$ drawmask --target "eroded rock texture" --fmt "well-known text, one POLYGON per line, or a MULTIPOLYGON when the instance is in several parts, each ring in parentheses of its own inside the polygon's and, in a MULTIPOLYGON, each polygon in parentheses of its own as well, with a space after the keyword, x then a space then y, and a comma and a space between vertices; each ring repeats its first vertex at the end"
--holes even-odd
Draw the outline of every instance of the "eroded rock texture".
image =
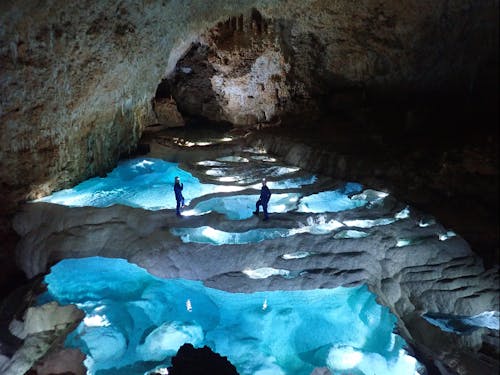
MULTIPOLYGON (((84 316, 83 312, 72 305, 62 307, 55 303, 51 303, 36 307, 30 307, 26 312, 22 321, 13 320, 10 326, 11 333, 24 340, 22 345, 10 359, 0 364, 1 374, 10 375, 25 374, 30 370, 34 363, 46 355, 47 352, 54 351, 63 345, 63 338, 70 332, 80 323, 84 316)), ((81 365, 82 356, 74 352, 69 356, 72 358, 65 363, 60 363, 65 371, 76 369, 75 358, 81 365)), ((41 368, 39 374, 48 373, 41 368)), ((63 355, 59 354, 59 360, 63 360, 63 355)), ((52 370, 56 369, 52 364, 52 370)))
MULTIPOLYGON (((382 200, 370 198, 370 204, 355 209, 337 212, 313 213, 295 211, 271 214, 271 221, 264 222, 254 215, 245 220, 231 220, 215 211, 199 216, 176 217, 173 210, 150 211, 117 205, 105 208, 86 207, 74 208, 44 203, 26 204, 14 220, 16 230, 22 238, 18 248, 18 263, 27 275, 32 276, 45 272, 49 266, 65 258, 96 256, 125 258, 161 278, 183 278, 202 281, 207 286, 228 291, 245 293, 268 290, 302 290, 366 284, 398 318, 398 330, 419 353, 426 364, 435 362, 451 368, 459 374, 495 373, 499 363, 492 359, 498 349, 498 331, 479 329, 467 337, 441 331, 423 319, 421 315, 431 311, 463 317, 499 309, 498 268, 486 269, 482 260, 473 253, 465 240, 456 234, 449 235, 448 229, 431 217, 389 196, 382 200), (187 241, 173 231, 181 228, 194 238, 206 227, 230 233, 229 237, 253 230, 290 230, 290 235, 259 241, 248 241, 241 244, 231 242, 215 245, 210 242, 187 241), (247 270, 267 270, 280 271, 253 278, 247 270), (489 344, 492 352, 485 357, 485 348, 489 344), (327 230, 328 223, 336 224, 327 230)), ((251 186, 259 181, 260 176, 251 171, 273 162, 255 161, 243 146, 233 154, 247 158, 245 163, 217 161, 215 169, 223 169, 228 176, 242 176, 248 187, 236 194, 256 194, 251 186)), ((213 163, 197 164, 199 160, 206 160, 211 151, 199 146, 197 152, 178 149, 180 153, 198 154, 198 159, 185 163, 185 167, 208 182, 216 183, 218 177, 206 172, 212 169, 213 163)), ((321 178, 313 184, 281 191, 305 196, 334 188, 337 182, 328 178, 321 178)), ((193 199, 190 208, 216 196, 228 198, 235 193, 218 193, 193 199)), ((271 180, 301 176, 301 170, 282 176, 271 176, 271 180)))
MULTIPOLYGON (((324 134, 308 126, 319 119, 328 136, 336 136, 338 124, 351 127, 350 135, 335 143, 344 147, 344 155, 331 157, 332 144, 324 136, 319 148, 316 142, 302 145, 294 140, 293 152, 281 138, 265 144, 268 149, 287 157, 288 161, 313 167, 316 161, 320 171, 348 176, 351 170, 361 170, 366 177, 372 165, 380 165, 372 171, 383 180, 395 178, 399 191, 425 203, 429 194, 437 194, 436 202, 455 197, 447 207, 466 201, 464 209, 451 212, 450 217, 487 215, 474 228, 476 237, 491 236, 494 250, 498 252, 498 235, 484 230, 484 221, 497 223, 498 151, 497 147, 498 55, 498 1, 439 0, 371 1, 242 1, 91 1, 69 2, 50 0, 39 3, 26 0, 0 3, 0 232, 7 240, 3 242, 1 264, 10 270, 17 237, 9 228, 17 203, 48 193, 110 170, 117 160, 135 149, 146 126, 158 124, 180 125, 193 119, 226 122, 243 127, 265 122, 282 123, 284 133, 291 133, 296 124, 320 137, 324 134), (398 153, 362 153, 370 163, 351 157, 349 151, 358 147, 356 134, 370 134, 363 145, 378 144, 379 150, 399 144, 400 137, 384 137, 403 130, 419 135, 421 142, 411 146, 416 156, 405 161, 398 153), (473 146, 446 151, 449 142, 458 131, 463 142, 474 142, 473 146), (404 180, 406 170, 411 170, 412 182, 404 180), (432 188, 423 195, 419 192, 430 183, 432 188), (430 147, 427 138, 439 139, 430 147), (482 206, 473 212, 478 197, 482 206)), ((109 211, 82 210, 62 224, 56 214, 59 207, 33 213, 46 220, 49 228, 31 233, 23 231, 38 220, 27 219, 16 226, 23 239, 19 247, 23 270, 30 276, 46 270, 47 264, 73 254, 71 247, 77 235, 88 236, 86 224, 92 225, 92 241, 85 242, 87 254, 114 255, 114 251, 101 244, 120 233, 134 241, 127 244, 130 259, 150 269, 147 258, 134 257, 145 235, 152 241, 163 235, 160 223, 165 218, 152 214, 154 224, 147 230, 109 211)), ((413 285, 406 272, 384 269, 380 280, 398 277, 400 285, 413 285)), ((336 286, 355 278, 366 280, 369 275, 353 270, 348 279, 334 278, 336 286)), ((386 282, 392 296, 398 296, 396 284, 386 282)), ((381 238, 386 253, 392 252, 390 243, 381 238)), ((178 158, 189 158, 188 154, 168 152, 178 158)), ((195 246, 189 246, 186 254, 197 251, 195 246)))
POLYGON ((224 121, 237 125, 254 125, 261 122, 268 122, 283 114, 285 109, 284 105, 291 94, 291 84, 286 80, 291 64, 286 62, 282 45, 282 39, 275 29, 279 27, 277 21, 266 21, 258 11, 254 9, 249 17, 241 15, 220 23, 203 35, 202 40, 199 44, 193 45, 188 54, 179 61, 174 75, 163 83, 167 91, 171 92, 179 103, 179 108, 186 116, 201 117, 218 122, 224 121))
POLYGON ((88 1, 71 5, 60 1, 48 1, 41 6, 26 1, 13 4, 2 4, 2 53, 2 130, 1 134, 2 190, 9 195, 4 197, 9 202, 35 197, 107 170, 117 161, 119 156, 135 147, 144 126, 156 121, 150 104, 159 81, 171 71, 180 56, 202 31, 222 17, 228 17, 230 13, 249 8, 244 2, 214 2, 208 9, 203 1, 186 3, 120 1, 103 3, 88 1))
MULTIPOLYGON (((426 2, 409 0, 404 2, 296 1, 211 2, 208 7, 205 1, 173 2, 116 1, 107 3, 88 1, 70 4, 60 1, 47 1, 41 6, 28 1, 1 4, 1 59, 2 63, 1 160, 3 198, 10 202, 43 195, 109 169, 120 155, 134 149, 144 127, 157 121, 150 105, 158 84, 172 72, 176 64, 194 41, 200 45, 192 50, 209 62, 204 66, 206 79, 178 87, 179 107, 187 113, 242 124, 269 121, 286 109, 293 112, 325 106, 356 105, 377 93, 404 95, 432 91, 464 93, 490 87, 496 75, 498 27, 496 16, 497 1, 470 2, 466 1, 426 2)), ((199 73, 200 66, 181 67, 182 74, 199 73)))
MULTIPOLYGON (((110 170, 119 158, 135 149, 145 126, 156 124, 182 125, 179 112, 187 118, 227 121, 237 125, 271 122, 306 125, 331 112, 347 113, 352 125, 361 124, 375 132, 407 128, 432 132, 438 126, 448 138, 461 128, 472 129, 479 134, 478 149, 497 155, 496 123, 498 92, 498 1, 368 1, 364 2, 338 1, 220 1, 210 2, 127 1, 95 2, 89 0, 73 4, 52 0, 37 5, 27 0, 0 4, 1 105, 0 110, 0 187, 3 213, 12 214, 17 202, 40 196, 110 170), (166 99, 173 95, 178 109, 162 100, 153 105, 158 86, 163 80, 169 82, 166 99), (478 110, 465 117, 460 109, 479 106, 478 110), (401 116, 387 115, 396 109, 401 116), (444 112, 438 121, 429 121, 444 112), (428 108, 429 103, 441 103, 428 108)), ((2 216, 0 232, 12 242, 17 241, 9 231, 10 220, 2 216)), ((329 121, 325 126, 335 129, 336 121, 329 121)), ((497 165, 497 158, 486 165, 497 165)))

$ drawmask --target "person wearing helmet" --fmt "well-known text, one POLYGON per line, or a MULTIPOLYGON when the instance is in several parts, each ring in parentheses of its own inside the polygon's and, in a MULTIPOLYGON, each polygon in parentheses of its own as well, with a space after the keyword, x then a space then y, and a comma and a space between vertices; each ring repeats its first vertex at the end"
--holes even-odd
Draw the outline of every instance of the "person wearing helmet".
POLYGON ((176 215, 180 217, 181 216, 180 209, 185 207, 184 206, 184 198, 182 194, 183 187, 183 183, 180 182, 180 178, 176 175, 174 185, 174 190, 176 202, 176 215))
POLYGON ((253 213, 258 216, 260 207, 261 205, 264 213, 264 219, 262 220, 266 221, 269 219, 268 212, 268 204, 271 196, 271 192, 267 186, 265 177, 262 180, 262 186, 259 200, 256 203, 256 209, 253 213))

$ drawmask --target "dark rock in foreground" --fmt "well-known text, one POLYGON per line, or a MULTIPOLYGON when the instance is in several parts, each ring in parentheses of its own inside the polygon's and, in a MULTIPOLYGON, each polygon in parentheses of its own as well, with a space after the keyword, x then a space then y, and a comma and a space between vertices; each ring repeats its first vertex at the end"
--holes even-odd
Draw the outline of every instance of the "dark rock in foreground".
POLYGON ((172 359, 173 366, 168 368, 168 373, 172 375, 203 375, 208 374, 231 375, 238 375, 236 369, 227 359, 212 351, 209 347, 205 346, 202 348, 195 348, 190 344, 188 343, 183 345, 172 359))

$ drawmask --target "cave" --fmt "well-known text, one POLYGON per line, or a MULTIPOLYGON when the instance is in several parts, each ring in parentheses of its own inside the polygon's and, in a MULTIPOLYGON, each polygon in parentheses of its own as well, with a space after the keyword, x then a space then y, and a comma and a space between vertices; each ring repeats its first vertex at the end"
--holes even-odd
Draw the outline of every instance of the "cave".
MULTIPOLYGON (((350 1, 211 1, 86 1, 73 4, 52 0, 41 3, 25 1, 0 4, 0 119, 0 235, 0 370, 10 374, 85 373, 85 349, 63 345, 90 315, 82 309, 84 290, 72 300, 45 300, 52 275, 66 264, 79 268, 97 258, 121 261, 165 282, 177 279, 226 293, 245 293, 250 301, 260 293, 328 293, 339 288, 366 288, 377 304, 375 315, 387 310, 395 331, 423 374, 496 374, 499 370, 499 252, 498 239, 498 1, 350 1), (262 177, 266 177, 272 193, 267 223, 253 213, 262 177), (188 201, 182 218, 176 218, 172 176, 181 176, 188 201)), ((360 359, 360 347, 309 348, 301 353, 308 365, 296 365, 300 374, 350 373, 342 358, 359 359, 358 373, 370 373, 370 365, 360 359)), ((190 343, 206 345, 245 373, 241 358, 217 351, 208 339, 190 343)), ((159 325, 137 335, 142 342, 172 328, 159 325)), ((261 370, 288 374, 274 351, 275 362, 261 370)), ((327 329, 311 324, 310 331, 327 329)))

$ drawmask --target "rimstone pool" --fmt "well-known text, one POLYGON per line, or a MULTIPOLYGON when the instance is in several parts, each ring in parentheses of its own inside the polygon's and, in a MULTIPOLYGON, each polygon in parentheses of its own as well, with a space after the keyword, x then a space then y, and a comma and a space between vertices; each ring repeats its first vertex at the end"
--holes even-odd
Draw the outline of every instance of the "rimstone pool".
MULTIPOLYGON (((90 375, 122 373, 139 374, 165 371, 181 344, 190 343, 197 347, 207 346, 228 359, 242 375, 311 374, 316 368, 327 369, 333 374, 423 374, 427 371, 414 357, 412 349, 398 333, 411 337, 404 325, 418 300, 423 314, 419 321, 442 329, 454 315, 438 315, 450 312, 441 287, 426 287, 425 281, 413 282, 413 268, 420 267, 421 272, 446 272, 446 263, 426 266, 437 255, 461 267, 470 251, 461 238, 452 231, 441 226, 430 216, 418 213, 384 192, 367 189, 355 182, 335 181, 280 164, 278 160, 253 150, 247 150, 239 155, 228 155, 183 166, 155 158, 143 158, 124 161, 104 178, 95 178, 32 203, 29 209, 42 211, 51 218, 45 222, 46 241, 38 241, 37 250, 49 253, 47 257, 33 256, 25 268, 34 274, 51 262, 52 266, 45 280, 47 292, 38 298, 39 305, 53 300, 61 304, 73 304, 86 313, 83 321, 66 339, 64 346, 78 348, 87 355, 84 363, 90 375), (262 176, 267 176, 272 195, 269 207, 271 218, 266 224, 253 214, 262 176), (175 218, 173 188, 174 176, 182 178, 187 205, 181 218, 175 218), (49 255, 54 242, 64 252, 75 256, 49 255), (416 293, 411 304, 407 294, 416 293), (76 219, 71 210, 80 210, 76 219)), ((485 321, 476 317, 497 316, 494 302, 486 302, 480 311, 474 311, 474 304, 458 302, 462 321, 485 321)), ((35 223, 32 228, 26 227, 25 247, 28 252, 29 236, 37 231, 35 223)), ((471 283, 469 287, 482 291, 483 285, 471 283)), ((488 323, 481 326, 499 330, 488 323)), ((487 291, 482 301, 489 301, 487 291)))
POLYGON ((45 280, 48 285, 48 293, 42 297, 42 301, 55 300, 63 304, 75 304, 86 313, 84 320, 66 341, 66 346, 80 348, 88 356, 85 362, 90 374, 107 374, 106 370, 119 369, 121 373, 140 374, 170 365, 170 359, 184 342, 192 343, 196 348, 206 345, 227 358, 237 369, 240 374, 309 374, 317 367, 328 367, 336 373, 391 374, 417 374, 418 364, 405 350, 405 342, 393 332, 396 319, 387 309, 376 303, 375 296, 364 287, 245 293, 232 293, 205 287, 201 282, 178 279, 167 280, 154 277, 142 269, 123 260, 93 257, 89 258, 65 260, 54 266, 45 280))

